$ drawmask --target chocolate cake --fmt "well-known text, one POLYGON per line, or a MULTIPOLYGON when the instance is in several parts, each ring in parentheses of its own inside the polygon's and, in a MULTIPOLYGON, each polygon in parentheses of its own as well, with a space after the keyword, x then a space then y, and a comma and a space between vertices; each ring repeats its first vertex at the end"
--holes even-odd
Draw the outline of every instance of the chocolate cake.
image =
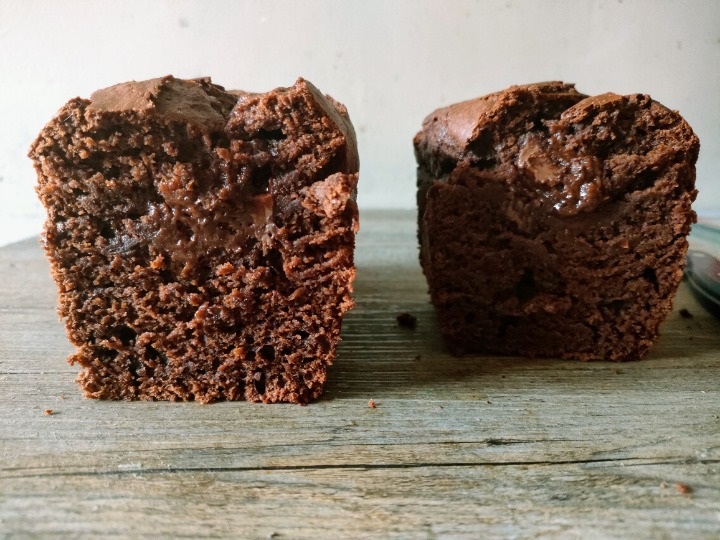
POLYGON ((520 86, 436 110, 426 118, 414 141, 418 167, 419 234, 422 265, 447 346, 453 354, 484 352, 590 360, 630 360, 642 357, 658 337, 658 327, 669 312, 681 277, 687 245, 686 237, 696 217, 690 206, 696 195, 694 184, 699 141, 683 118, 642 93, 624 96, 608 93, 591 98, 576 91, 572 84, 552 82, 520 86))
POLYGON ((79 349, 68 360, 83 367, 78 379, 88 397, 108 399, 235 400, 305 403, 321 395, 328 365, 334 360, 344 313, 352 307, 354 239, 359 218, 355 201, 358 165, 355 135, 345 108, 300 78, 293 86, 261 94, 227 91, 207 79, 181 80, 169 76, 148 81, 125 83, 95 92, 90 99, 71 99, 41 133, 30 150, 39 178, 38 194, 48 212, 43 241, 59 291, 59 313, 65 320, 70 341, 79 349))

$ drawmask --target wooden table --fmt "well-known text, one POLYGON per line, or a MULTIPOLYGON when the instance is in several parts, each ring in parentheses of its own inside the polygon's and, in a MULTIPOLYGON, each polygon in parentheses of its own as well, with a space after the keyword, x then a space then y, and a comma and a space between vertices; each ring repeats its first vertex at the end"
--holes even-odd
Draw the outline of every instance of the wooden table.
POLYGON ((0 538, 79 536, 285 538, 720 538, 720 323, 710 318, 682 288, 658 344, 646 361, 623 364, 483 357, 454 359, 443 351, 417 259, 412 212, 375 212, 363 216, 357 254, 356 309, 346 318, 341 349, 323 400, 308 406, 225 403, 204 406, 192 403, 103 402, 84 399, 73 381, 76 370, 63 361, 71 349, 54 312, 55 290, 36 239, 0 249, 0 538), (406 310, 419 318, 416 331, 396 327, 395 315, 406 310), (678 309, 687 308, 694 317, 681 318, 678 309))

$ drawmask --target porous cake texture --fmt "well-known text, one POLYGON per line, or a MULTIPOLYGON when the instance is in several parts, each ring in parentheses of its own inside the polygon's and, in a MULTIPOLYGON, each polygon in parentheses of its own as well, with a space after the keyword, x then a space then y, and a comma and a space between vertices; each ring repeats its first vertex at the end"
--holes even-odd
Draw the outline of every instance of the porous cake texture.
POLYGON ((635 360, 645 355, 658 336, 658 328, 669 312, 681 278, 687 246, 686 237, 696 217, 690 206, 695 197, 695 167, 700 141, 680 115, 643 94, 619 95, 611 93, 590 97, 578 92, 571 83, 552 82, 520 86, 439 109, 428 116, 414 141, 418 167, 419 235, 422 265, 447 346, 455 354, 480 352, 593 360, 635 360))
POLYGON ((355 273, 353 255, 358 216, 355 200, 358 166, 355 135, 345 107, 300 78, 294 86, 260 94, 225 90, 208 79, 182 80, 169 76, 147 81, 125 83, 95 92, 90 99, 71 99, 42 131, 30 150, 39 177, 37 192, 48 213, 43 241, 59 291, 59 312, 77 352, 68 358, 83 368, 78 378, 87 396, 102 399, 233 400, 305 403, 320 396, 338 344, 343 314, 353 306, 351 295, 355 273))

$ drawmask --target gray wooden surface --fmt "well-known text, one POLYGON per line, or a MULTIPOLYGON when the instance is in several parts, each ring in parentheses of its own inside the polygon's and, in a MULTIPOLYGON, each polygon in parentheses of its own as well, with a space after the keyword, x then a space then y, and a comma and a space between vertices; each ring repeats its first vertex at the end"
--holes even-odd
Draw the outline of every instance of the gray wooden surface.
POLYGON ((84 399, 73 381, 76 370, 63 361, 71 350, 54 312, 55 290, 36 239, 0 249, 0 538, 50 537, 429 538, 720 538, 720 324, 702 311, 683 287, 650 359, 628 364, 591 363, 485 357, 454 359, 443 352, 416 258, 413 213, 387 212, 363 215, 357 255, 356 309, 345 320, 343 343, 323 400, 305 407, 290 405, 101 402, 84 399), (396 327, 395 316, 403 310, 418 316, 416 331, 396 327), (695 317, 680 318, 678 309, 687 308, 695 317))

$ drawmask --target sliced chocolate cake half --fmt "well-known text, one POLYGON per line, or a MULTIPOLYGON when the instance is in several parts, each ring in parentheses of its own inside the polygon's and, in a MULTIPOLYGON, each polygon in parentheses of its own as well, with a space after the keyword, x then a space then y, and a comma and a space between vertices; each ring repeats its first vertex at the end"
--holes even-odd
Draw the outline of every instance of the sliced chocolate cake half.
POLYGON ((354 237, 359 223, 355 198, 359 165, 354 132, 345 108, 300 78, 293 86, 261 94, 226 91, 208 79, 182 80, 169 76, 148 81, 125 83, 95 92, 90 99, 71 99, 41 133, 29 151, 39 177, 37 192, 48 213, 43 241, 59 291, 59 313, 65 321, 69 339, 78 349, 68 360, 83 367, 78 379, 88 397, 108 399, 231 400, 305 403, 320 396, 338 344, 343 314, 352 307, 354 237))
POLYGON ((439 109, 428 116, 414 141, 418 167, 419 233, 422 265, 448 348, 455 354, 482 352, 595 360, 632 360, 644 356, 658 336, 658 327, 668 314, 681 279, 690 227, 696 217, 690 206, 695 197, 695 167, 700 142, 683 118, 646 95, 605 94, 588 98, 570 84, 551 82, 516 87, 439 109))

